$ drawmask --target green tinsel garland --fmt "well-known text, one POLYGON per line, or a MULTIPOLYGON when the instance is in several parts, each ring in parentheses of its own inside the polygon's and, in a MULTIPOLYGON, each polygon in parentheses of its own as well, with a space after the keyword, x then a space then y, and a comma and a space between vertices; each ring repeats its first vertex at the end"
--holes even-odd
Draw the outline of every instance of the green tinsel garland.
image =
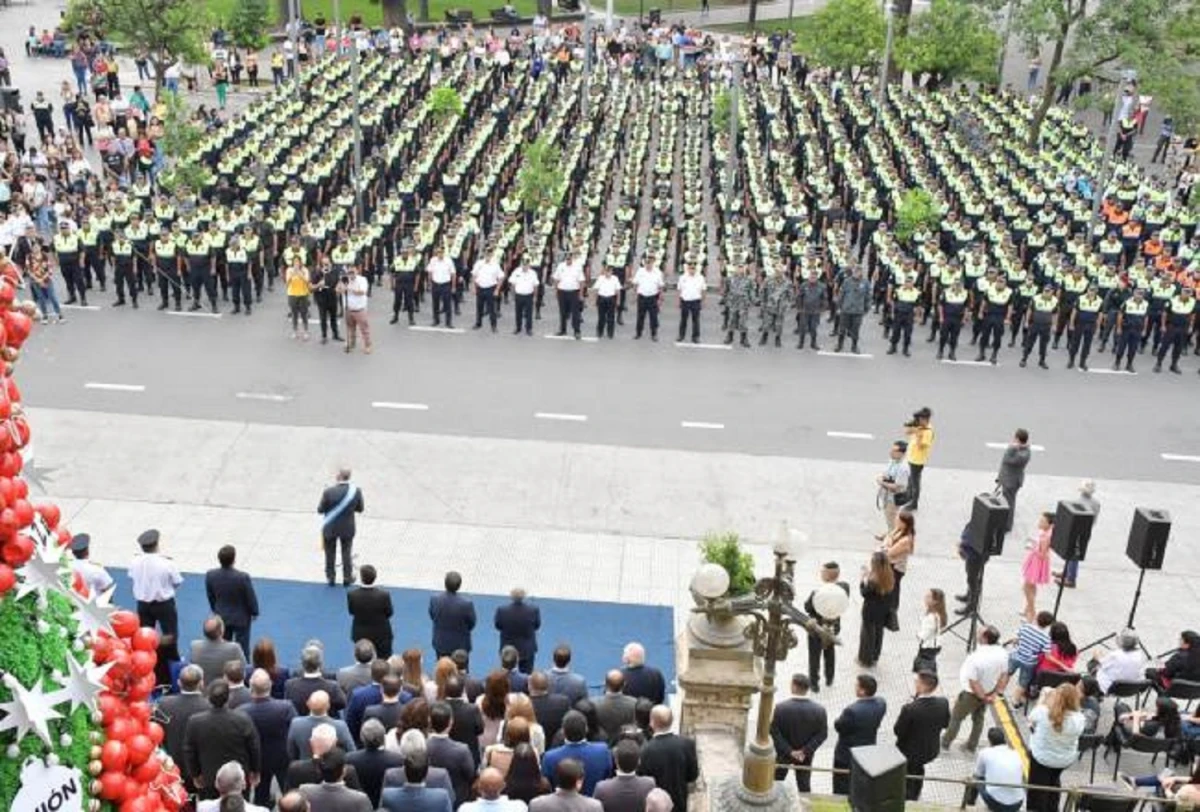
MULTIPOLYGON (((38 610, 36 595, 28 595, 19 602, 14 599, 15 591, 10 591, 0 602, 0 669, 13 674, 25 687, 32 687, 41 676, 43 690, 50 691, 62 687, 49 676, 54 670, 67 675, 66 657, 70 655, 83 664, 91 652, 71 652, 76 630, 70 601, 62 595, 50 594, 45 610, 38 610), (50 631, 44 635, 35 628, 39 617, 49 625, 50 631), (60 636, 59 628, 68 629, 68 637, 60 636)), ((49 727, 54 747, 49 751, 57 754, 61 764, 77 768, 82 772, 84 795, 83 808, 87 809, 92 777, 88 773, 91 733, 101 728, 91 721, 91 713, 81 706, 61 720, 51 720, 49 727), (71 735, 71 744, 63 748, 59 743, 64 733, 71 735)), ((18 791, 21 767, 28 756, 44 757, 48 752, 41 739, 31 733, 26 735, 19 746, 20 754, 14 759, 7 757, 7 749, 15 740, 15 731, 0 733, 0 810, 9 810, 18 791)), ((0 702, 12 701, 11 692, 0 683, 0 702)), ((65 713, 65 705, 57 710, 65 713)), ((103 809, 112 808, 105 802, 103 809)))

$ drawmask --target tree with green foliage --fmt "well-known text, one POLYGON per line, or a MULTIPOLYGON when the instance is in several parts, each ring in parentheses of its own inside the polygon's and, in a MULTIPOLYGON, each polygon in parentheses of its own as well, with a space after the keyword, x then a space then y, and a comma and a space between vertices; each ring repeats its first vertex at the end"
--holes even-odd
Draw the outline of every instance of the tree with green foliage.
POLYGON ((201 188, 209 171, 194 158, 204 136, 203 130, 191 119, 191 112, 184 101, 177 94, 167 93, 164 97, 167 109, 163 124, 163 135, 159 143, 167 159, 167 168, 160 178, 160 184, 169 192, 175 194, 183 192, 196 192, 201 188))
POLYGON ((896 211, 895 235, 901 243, 908 243, 914 233, 919 230, 934 228, 940 219, 940 214, 932 196, 926 190, 913 188, 906 191, 903 195, 896 211))
POLYGON ((797 50, 818 64, 838 70, 854 72, 864 67, 878 64, 882 57, 886 42, 886 21, 878 3, 874 0, 831 0, 819 11, 810 17, 807 24, 798 31, 797 50))
POLYGON ((230 20, 226 22, 226 28, 236 46, 249 51, 259 51, 266 47, 270 42, 267 32, 270 24, 268 0, 238 0, 230 20))
POLYGON ((210 27, 207 15, 195 0, 71 0, 66 17, 67 25, 74 30, 92 30, 107 40, 118 43, 125 52, 145 52, 156 70, 156 90, 161 90, 166 69, 175 61, 180 59, 199 64, 208 61, 205 42, 210 27))
POLYGON ((430 111, 436 118, 458 117, 462 115, 465 108, 460 94, 454 87, 447 85, 440 85, 432 90, 426 102, 430 111))
POLYGON ((701 554, 705 562, 719 565, 727 571, 730 581, 727 595, 736 597, 752 592, 757 582, 753 556, 742 549, 739 534, 732 532, 707 534, 700 544, 701 554))
MULTIPOLYGON (((731 92, 726 88, 717 92, 713 98, 713 111, 712 116, 714 129, 721 134, 729 131, 732 102, 731 92)), ((738 126, 741 130, 741 123, 739 119, 738 126)))
POLYGON ((531 224, 533 215, 543 209, 555 204, 560 200, 565 187, 565 178, 562 170, 560 149, 545 137, 541 136, 525 145, 522 151, 522 161, 517 177, 517 195, 526 214, 527 225, 531 224))
POLYGON ((928 11, 913 18, 905 37, 896 43, 896 62, 900 68, 912 74, 915 80, 925 77, 927 87, 934 88, 946 82, 960 80, 985 82, 993 79, 1001 39, 992 28, 989 14, 970 0, 934 0, 928 11))

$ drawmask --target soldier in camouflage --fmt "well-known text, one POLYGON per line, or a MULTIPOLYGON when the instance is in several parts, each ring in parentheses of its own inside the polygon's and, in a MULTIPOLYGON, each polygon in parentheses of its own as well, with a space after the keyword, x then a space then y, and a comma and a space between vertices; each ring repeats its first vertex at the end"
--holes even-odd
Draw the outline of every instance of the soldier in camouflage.
POLYGON ((751 304, 758 298, 758 287, 754 279, 747 272, 743 265, 735 265, 725 281, 725 288, 723 300, 727 318, 725 344, 733 344, 735 331, 740 334, 740 344, 744 347, 750 347, 747 335, 751 304))
POLYGON ((785 275, 769 271, 761 288, 762 322, 760 345, 765 345, 769 337, 773 334, 775 346, 780 348, 782 331, 786 320, 787 311, 795 296, 792 284, 785 275))

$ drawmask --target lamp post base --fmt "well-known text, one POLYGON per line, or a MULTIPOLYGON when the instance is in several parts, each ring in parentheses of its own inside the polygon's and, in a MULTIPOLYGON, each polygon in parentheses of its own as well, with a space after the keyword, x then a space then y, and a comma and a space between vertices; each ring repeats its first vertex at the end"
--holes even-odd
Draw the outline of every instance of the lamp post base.
POLYGON ((756 792, 744 786, 742 778, 735 776, 729 776, 714 783, 710 789, 709 802, 709 812, 794 812, 798 809, 807 809, 807 805, 800 799, 794 780, 789 776, 787 780, 777 782, 773 781, 766 792, 756 792))

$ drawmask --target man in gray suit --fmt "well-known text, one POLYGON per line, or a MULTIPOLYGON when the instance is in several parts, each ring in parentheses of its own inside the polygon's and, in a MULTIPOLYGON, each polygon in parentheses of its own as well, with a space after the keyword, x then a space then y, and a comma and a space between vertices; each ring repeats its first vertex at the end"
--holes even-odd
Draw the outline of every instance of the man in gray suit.
POLYGON ((202 671, 205 684, 210 684, 223 677, 225 664, 230 661, 237 661, 245 663, 245 656, 239 644, 235 642, 224 640, 224 623, 220 616, 212 615, 203 624, 203 639, 192 641, 189 662, 199 667, 202 671))
POLYGON ((184 740, 187 725, 191 716, 211 708, 210 704, 203 694, 204 682, 203 673, 197 665, 187 665, 180 672, 178 679, 180 693, 164 696, 157 706, 160 715, 166 720, 163 724, 165 734, 163 746, 169 756, 180 766, 185 783, 191 786, 183 758, 184 740))
POLYGON ((604 808, 600 801, 580 794, 584 779, 583 765, 578 761, 567 758, 556 764, 555 775, 556 792, 551 795, 544 795, 533 799, 529 805, 529 812, 603 812, 604 808))
POLYGON ((344 721, 329 716, 330 700, 329 695, 324 691, 317 691, 310 695, 307 705, 309 712, 308 716, 298 716, 291 721, 288 732, 287 745, 288 758, 293 762, 311 757, 312 753, 310 742, 313 730, 319 725, 326 724, 334 728, 337 734, 337 745, 347 752, 353 751, 355 746, 348 727, 344 721))
POLYGON ((372 804, 365 793, 347 787, 344 778, 346 759, 345 753, 339 748, 335 747, 324 754, 320 760, 321 784, 306 784, 299 787, 299 792, 307 799, 311 812, 373 812, 372 804))
POLYGON ((428 761, 430 765, 440 767, 446 770, 453 784, 455 798, 459 804, 469 799, 476 772, 474 759, 469 748, 464 744, 451 738, 449 734, 453 720, 453 711, 447 702, 435 702, 430 709, 430 725, 431 731, 426 742, 428 761))
POLYGON ((1008 515, 1006 531, 1012 532, 1017 494, 1024 483, 1025 469, 1031 458, 1031 450, 1029 444, 1029 434, 1025 429, 1020 428, 1015 431, 1013 441, 1006 447, 996 481, 1010 510, 1008 515))
POLYGON ((354 664, 339 669, 336 676, 338 685, 347 697, 351 696, 356 688, 372 683, 371 664, 376 658, 376 651, 374 645, 370 640, 363 639, 356 642, 354 648, 354 664))
POLYGON ((550 684, 549 688, 550 694, 559 694, 567 697, 572 708, 580 699, 588 698, 588 685, 585 677, 570 670, 570 665, 572 653, 569 645, 561 644, 554 649, 552 656, 554 664, 547 675, 550 684))
POLYGON ((428 772, 428 762, 424 754, 415 754, 407 757, 404 765, 405 783, 400 786, 387 787, 386 783, 381 798, 380 809, 389 812, 451 812, 452 806, 449 794, 443 789, 426 786, 425 780, 428 772))
POLYGON ((625 681, 624 674, 619 670, 614 669, 607 673, 605 681, 605 694, 593 700, 600 725, 606 731, 610 747, 616 743, 621 729, 625 724, 635 724, 636 699, 623 693, 625 681))
POLYGON ((652 777, 636 775, 640 756, 640 748, 633 740, 622 740, 614 749, 616 768, 615 777, 598 782, 592 797, 601 802, 604 812, 644 812, 647 796, 657 785, 652 777))
MULTIPOLYGON (((429 765, 427 743, 423 733, 416 729, 409 729, 401 735, 398 745, 400 753, 405 759, 406 765, 410 759, 418 759, 426 765, 422 780, 425 786, 432 789, 441 789, 445 791, 452 807, 456 804, 456 797, 453 783, 446 769, 429 765)), ((389 768, 384 775, 383 790, 404 786, 408 782, 406 768, 389 768)))

